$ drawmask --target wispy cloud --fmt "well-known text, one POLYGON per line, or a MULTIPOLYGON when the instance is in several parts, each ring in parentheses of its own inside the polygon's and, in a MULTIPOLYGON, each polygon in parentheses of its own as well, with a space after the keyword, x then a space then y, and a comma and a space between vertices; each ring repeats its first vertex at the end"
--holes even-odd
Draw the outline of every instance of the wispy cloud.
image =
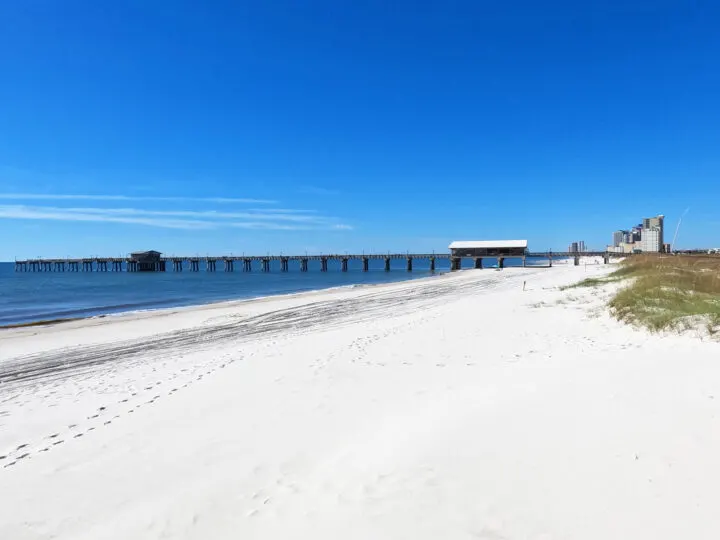
POLYGON ((302 193, 318 195, 339 195, 340 191, 335 189, 318 186, 302 186, 299 191, 302 193))
POLYGON ((101 214, 105 215, 146 216, 171 216, 185 218, 197 218, 211 220, 221 220, 238 219, 242 220, 281 221, 312 223, 336 223, 336 219, 313 214, 293 213, 275 211, 255 210, 240 212, 228 212, 211 210, 207 211, 179 210, 151 210, 131 208, 95 208, 91 207, 69 208, 45 207, 58 212, 101 214))
POLYGON ((321 228, 316 225, 279 224, 278 223, 260 222, 231 222, 224 225, 235 228, 259 230, 279 230, 292 231, 315 230, 321 228))
POLYGON ((0 199, 5 200, 17 200, 21 201, 42 200, 81 200, 104 201, 155 201, 178 202, 196 201, 227 204, 276 204, 277 201, 263 199, 249 198, 223 197, 198 197, 172 196, 142 196, 120 195, 102 195, 80 194, 40 194, 18 193, 0 193, 0 199))
POLYGON ((352 227, 337 222, 334 218, 316 215, 254 211, 242 212, 195 211, 187 210, 170 211, 158 210, 144 210, 132 208, 97 208, 89 207, 73 208, 15 205, 0 205, 0 219, 40 220, 74 222, 98 222, 132 224, 175 229, 196 229, 205 230, 226 227, 256 230, 313 230, 348 229, 352 227))
POLYGON ((176 229, 209 229, 214 227, 214 223, 197 220, 167 219, 146 218, 135 216, 104 215, 96 213, 67 212, 61 209, 45 208, 37 208, 21 206, 0 206, 0 218, 9 219, 37 220, 89 222, 100 222, 134 224, 176 229))
POLYGON ((251 212, 278 213, 281 214, 316 214, 319 212, 317 210, 305 209, 293 209, 279 208, 265 207, 260 209, 256 208, 249 208, 244 211, 251 212))

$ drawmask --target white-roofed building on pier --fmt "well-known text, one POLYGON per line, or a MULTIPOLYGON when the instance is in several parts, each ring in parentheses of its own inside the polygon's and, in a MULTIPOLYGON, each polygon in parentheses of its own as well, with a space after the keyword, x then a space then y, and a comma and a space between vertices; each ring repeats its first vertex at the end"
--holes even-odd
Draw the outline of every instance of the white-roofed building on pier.
POLYGON ((455 241, 450 244, 449 248, 451 255, 451 267, 454 271, 460 269, 460 262, 462 258, 473 258, 475 261, 475 268, 482 268, 483 264, 483 258, 496 258, 498 262, 498 267, 503 268, 505 258, 522 258, 524 266, 528 245, 527 240, 477 240, 475 241, 455 241))

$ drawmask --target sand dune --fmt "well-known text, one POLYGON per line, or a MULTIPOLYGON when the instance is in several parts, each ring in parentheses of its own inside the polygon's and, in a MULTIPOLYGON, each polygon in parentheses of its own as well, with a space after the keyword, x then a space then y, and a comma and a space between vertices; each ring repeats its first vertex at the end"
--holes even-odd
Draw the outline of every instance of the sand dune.
POLYGON ((471 271, 416 281, 74 322, 52 327, 8 330, 0 338, 0 539, 304 538, 325 539, 716 539, 720 530, 714 495, 720 482, 720 346, 685 336, 657 336, 619 324, 602 308, 609 292, 595 289, 558 290, 558 286, 609 271, 605 265, 471 271))

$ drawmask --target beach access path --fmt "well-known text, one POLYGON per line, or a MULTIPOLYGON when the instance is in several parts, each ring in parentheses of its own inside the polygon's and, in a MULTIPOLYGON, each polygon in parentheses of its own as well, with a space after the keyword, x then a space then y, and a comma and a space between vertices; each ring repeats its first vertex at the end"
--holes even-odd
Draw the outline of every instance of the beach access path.
POLYGON ((559 286, 606 274, 613 265, 466 271, 413 281, 75 321, 51 326, 13 329, 0 332, 0 539, 123 539, 435 539, 716 539, 720 534, 720 514, 717 510, 720 458, 720 344, 690 336, 656 335, 615 322, 604 307, 613 287, 559 290, 559 286))

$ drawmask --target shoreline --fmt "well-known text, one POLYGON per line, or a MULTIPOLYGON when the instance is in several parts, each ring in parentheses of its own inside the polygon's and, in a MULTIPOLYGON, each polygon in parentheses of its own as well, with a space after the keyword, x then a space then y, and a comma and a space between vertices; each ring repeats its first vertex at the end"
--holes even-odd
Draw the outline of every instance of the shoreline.
POLYGON ((165 310, 174 310, 234 302, 242 302, 291 295, 336 290, 347 288, 373 286, 388 284, 401 283, 435 277, 450 273, 449 270, 439 270, 432 273, 423 271, 417 272, 414 276, 409 274, 400 274, 394 279, 384 281, 368 282, 359 281, 337 285, 329 285, 325 287, 307 288, 299 288, 292 291, 249 293, 239 296, 232 296, 225 298, 214 298, 204 301, 200 298, 195 298, 186 302, 175 303, 171 300, 157 300, 157 307, 144 307, 138 308, 113 305, 87 308, 76 310, 77 313, 87 312, 87 315, 49 316, 41 313, 35 317, 21 317, 6 323, 0 323, 0 331, 17 328, 53 325, 80 320, 123 316, 128 314, 157 312, 165 310))
POLYGON ((0 325, 0 331, 20 328, 50 326, 64 323, 107 318, 116 318, 141 314, 147 314, 160 313, 164 311, 199 308, 255 301, 266 299, 337 290, 341 290, 345 288, 369 287, 383 284, 355 284, 299 291, 292 293, 281 293, 232 299, 219 300, 197 303, 141 309, 132 309, 121 311, 102 313, 87 316, 34 320, 23 322, 0 325))
MULTIPOLYGON (((135 309, 77 317, 73 317, 35 320, 23 322, 0 325, 0 331, 27 328, 53 326, 61 324, 83 321, 91 321, 99 319, 120 320, 124 317, 160 315, 182 311, 189 311, 194 309, 231 307, 237 305, 253 302, 260 302, 273 299, 292 298, 320 294, 328 292, 386 286, 402 283, 423 281, 429 279, 436 279, 452 273, 448 272, 436 272, 431 275, 413 278, 387 282, 349 284, 315 289, 302 290, 295 292, 284 292, 259 296, 252 296, 240 298, 217 300, 206 302, 142 309, 135 309)), ((471 271, 471 269, 465 269, 460 272, 471 271)))
POLYGON ((49 326, 87 319, 92 318, 102 318, 109 315, 98 315, 96 316, 65 318, 49 319, 9 324, 5 325, 0 325, 0 331, 21 328, 44 326, 49 326))
MULTIPOLYGON (((0 322, 0 332, 16 328, 64 324, 72 321, 106 317, 115 317, 134 313, 151 312, 209 305, 227 302, 236 302, 288 295, 338 289, 345 287, 355 287, 372 286, 420 280, 452 273, 449 269, 442 268, 432 273, 424 269, 420 269, 415 272, 415 277, 411 274, 399 271, 394 279, 368 282, 356 281, 339 285, 329 285, 325 287, 301 288, 292 292, 285 291, 268 293, 262 292, 256 294, 251 292, 236 296, 232 294, 225 298, 211 298, 205 301, 200 298, 195 298, 188 301, 175 302, 171 299, 159 299, 146 307, 136 307, 137 304, 128 307, 112 303, 105 306, 95 307, 81 307, 66 314, 62 311, 40 311, 34 316, 19 316, 15 318, 6 317, 7 322, 0 322), (158 307, 151 307, 154 303, 158 307)), ((555 263, 560 265, 567 264, 568 259, 556 259, 555 263)), ((542 268, 541 264, 536 267, 531 260, 526 268, 542 268)), ((496 270, 496 266, 487 266, 483 270, 487 271, 496 270)), ((467 267, 459 271, 463 272, 475 269, 467 267)), ((518 266, 510 266, 506 269, 521 268, 518 266)))
MULTIPOLYGON (((351 298, 369 290, 383 291, 409 288, 426 282, 452 280, 476 271, 469 269, 456 272, 448 272, 397 281, 360 284, 351 284, 327 288, 257 297, 226 300, 200 304, 123 312, 101 316, 83 317, 51 324, 20 325, 12 328, 0 328, 0 338, 4 340, 4 353, 10 356, 20 354, 33 354, 48 349, 37 337, 47 336, 58 347, 73 347, 74 332, 85 332, 83 342, 90 345, 132 338, 150 337, 163 332, 169 323, 178 331, 193 328, 200 320, 233 317, 240 311, 251 316, 262 312, 270 305, 299 305, 308 300, 320 299, 329 295, 340 295, 351 298), (109 340, 107 333, 109 327, 116 329, 109 340), (25 340, 32 337, 30 343, 25 340)), ((504 270, 511 272, 524 270, 515 268, 504 270)), ((490 273, 487 269, 478 272, 490 273)))

